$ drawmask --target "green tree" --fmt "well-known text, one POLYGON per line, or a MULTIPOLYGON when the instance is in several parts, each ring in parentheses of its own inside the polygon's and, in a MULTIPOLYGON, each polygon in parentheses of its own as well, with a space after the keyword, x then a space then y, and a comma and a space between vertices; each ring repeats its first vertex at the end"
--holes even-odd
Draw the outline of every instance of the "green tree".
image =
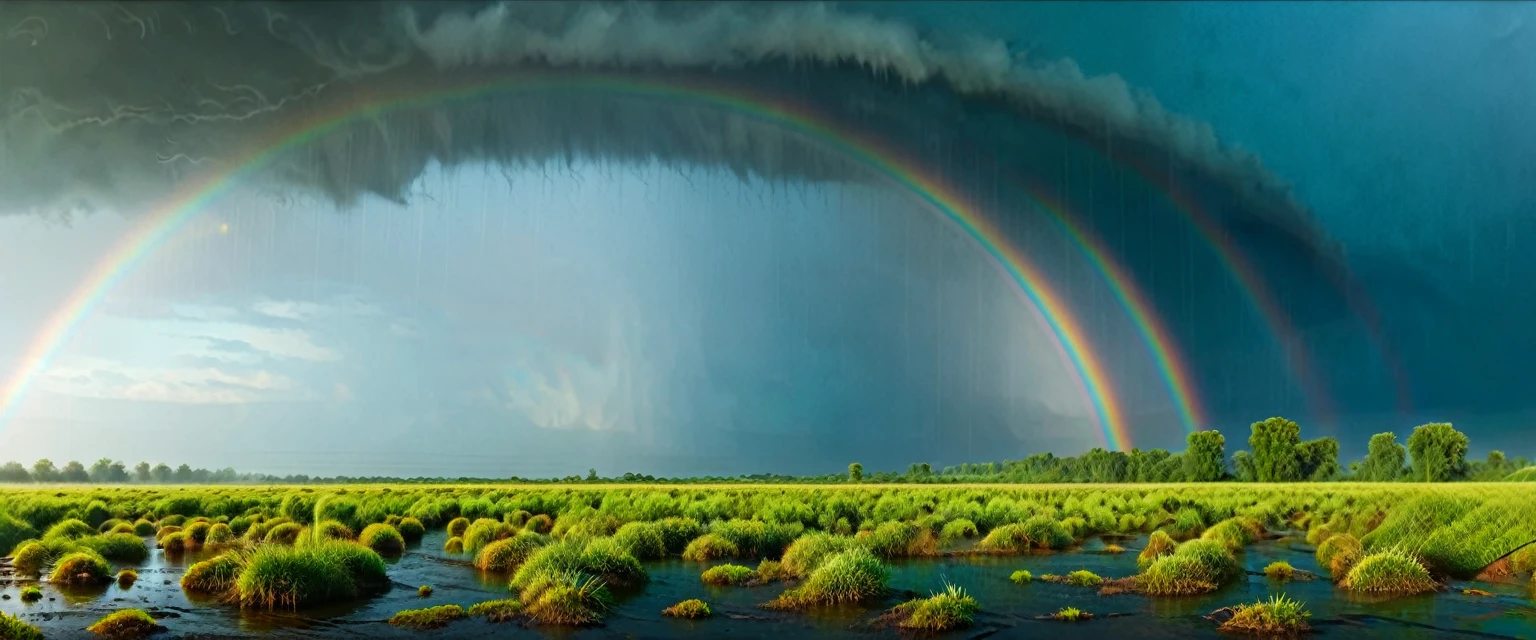
POLYGON ((21 463, 12 461, 7 463, 2 467, 0 467, 0 482, 24 483, 31 480, 31 475, 21 463))
POLYGON ((850 482, 858 483, 862 481, 863 475, 863 465, 859 463, 855 462, 848 465, 848 478, 850 482))
POLYGON ((174 478, 174 473, 172 469, 164 463, 160 463, 151 470, 153 481, 160 484, 170 484, 174 478))
POLYGON ((1341 468, 1338 461, 1339 443, 1335 438, 1328 437, 1302 442, 1297 451, 1297 456, 1300 466, 1301 477, 1306 480, 1315 481, 1324 481, 1333 479, 1340 474, 1341 468))
POLYGON ((176 469, 173 477, 175 482, 179 484, 190 484, 193 480, 193 470, 188 464, 181 464, 176 469))
POLYGON ((1407 456, 1407 449, 1396 441, 1395 432, 1385 432, 1373 435, 1369 441, 1367 455, 1359 466, 1355 479, 1363 481, 1395 481, 1403 475, 1407 456))
POLYGON ((142 483, 147 483, 153 480, 151 473, 151 466, 146 462, 140 462, 135 466, 134 473, 134 481, 142 483))
POLYGON ((1257 482, 1293 482, 1304 478, 1297 453, 1300 445, 1300 428, 1297 423, 1280 417, 1273 417, 1266 420, 1252 424, 1252 434, 1249 439, 1249 445, 1252 452, 1257 482))
POLYGON ((600 479, 594 468, 589 468, 589 472, 587 476, 587 481, 591 482, 595 482, 600 479))
POLYGON ((54 464, 51 460, 45 458, 37 461, 32 468, 32 479, 37 482, 54 482, 58 480, 58 472, 54 464))
POLYGON ((1240 482, 1256 482, 1257 474, 1252 455, 1248 451, 1240 450, 1233 454, 1233 464, 1235 479, 1240 482))
POLYGON ((90 468, 88 473, 90 481, 98 483, 102 483, 111 482, 110 478, 112 469, 112 460, 108 458, 102 458, 95 462, 90 468))
POLYGON ((1227 475, 1225 465, 1225 441, 1221 433, 1215 430, 1190 433, 1187 438, 1187 446, 1183 456, 1184 480, 1192 482, 1210 482, 1222 480, 1227 475))
POLYGON ((1169 451, 1158 449, 1144 451, 1134 447, 1127 457, 1127 479, 1136 482, 1160 482, 1158 470, 1172 455, 1169 451))
POLYGON ((1429 482, 1442 482, 1464 477, 1466 469, 1466 455, 1469 443, 1468 437, 1448 423, 1432 423, 1417 427, 1409 438, 1407 451, 1411 454, 1414 479, 1429 482))
POLYGON ((83 464, 77 461, 69 461, 60 472, 60 480, 64 482, 90 482, 90 477, 88 472, 83 464))

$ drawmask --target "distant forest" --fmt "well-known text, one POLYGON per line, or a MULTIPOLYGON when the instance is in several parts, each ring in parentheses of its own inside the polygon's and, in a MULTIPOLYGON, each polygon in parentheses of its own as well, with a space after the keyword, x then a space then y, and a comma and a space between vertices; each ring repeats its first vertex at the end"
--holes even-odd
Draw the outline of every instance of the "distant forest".
POLYGON ((1317 482, 1336 481, 1413 482, 1498 481, 1529 466, 1526 457, 1509 459, 1500 451, 1491 451, 1485 460, 1467 460, 1469 438, 1446 422, 1416 427, 1404 446, 1392 431, 1371 436, 1365 458, 1341 466, 1338 440, 1328 437, 1302 441, 1298 423, 1279 417, 1252 424, 1247 449, 1228 454, 1226 438, 1217 430, 1189 433, 1185 451, 1176 453, 1158 449, 1118 452, 1095 448, 1077 457, 1058 457, 1046 452, 1021 459, 947 466, 935 472, 929 463, 912 463, 906 471, 865 471, 861 463, 849 463, 846 472, 808 476, 765 474, 672 478, 630 473, 612 477, 599 476, 595 469, 586 474, 555 478, 418 477, 414 478, 246 474, 230 468, 214 471, 141 462, 130 469, 123 462, 102 458, 89 467, 72 460, 59 469, 50 459, 39 460, 30 467, 13 461, 0 466, 0 483, 189 484, 528 483, 532 484, 629 483, 1022 483, 1317 482))

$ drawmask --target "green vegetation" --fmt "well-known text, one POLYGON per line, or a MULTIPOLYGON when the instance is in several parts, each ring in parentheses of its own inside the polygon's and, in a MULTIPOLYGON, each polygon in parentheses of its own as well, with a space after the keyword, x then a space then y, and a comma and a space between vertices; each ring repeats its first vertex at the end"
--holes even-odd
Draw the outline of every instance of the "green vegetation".
POLYGON ((713 615, 707 603, 697 599, 691 599, 682 601, 663 610, 662 614, 666 616, 693 619, 707 618, 713 615))
POLYGON ((530 620, 536 624, 577 626, 597 623, 612 605, 612 596, 600 578, 573 571, 548 571, 539 574, 520 590, 520 598, 524 605, 524 611, 530 620))
POLYGON ((863 602, 882 596, 886 593, 889 574, 883 563, 864 547, 856 546, 830 556, 815 569, 801 586, 785 592, 764 606, 775 609, 800 609, 822 605, 863 602))
POLYGON ((358 542, 382 554, 393 555, 403 553, 405 544, 404 539, 397 529, 389 525, 381 523, 367 525, 358 536, 358 542))
POLYGON ((43 567, 47 565, 50 560, 50 554, 47 548, 40 542, 28 542, 17 549, 12 560, 14 569, 20 574, 31 576, 39 575, 43 567))
POLYGON ((20 600, 27 603, 39 601, 43 596, 41 589, 36 586, 28 586, 23 588, 20 594, 20 600))
POLYGON ((1016 570, 1010 576, 1010 580, 1016 584, 1020 584, 1021 585, 1030 583, 1032 580, 1032 574, 1027 570, 1016 570))
POLYGON ((1407 595, 1436 591, 1438 586, 1422 563, 1412 555, 1402 549, 1394 547, 1386 550, 1369 554, 1359 560, 1340 583, 1342 587, 1355 591, 1380 594, 1407 595))
POLYGON ((1103 583, 1103 579, 1099 576, 1086 570, 1078 570, 1068 574, 1063 582, 1071 586, 1088 587, 1098 587, 1103 583))
POLYGON ((1335 581, 1342 580, 1359 560, 1363 553, 1364 549, 1360 542, 1353 536, 1347 533, 1330 536, 1315 550, 1315 556, 1319 565, 1328 571, 1335 581))
POLYGON ((123 569, 116 575, 116 581, 120 587, 125 588, 129 587, 137 581, 138 575, 136 571, 132 569, 123 569))
POLYGON ((890 610, 884 617, 903 628, 930 631, 945 631, 969 626, 979 609, 977 601, 960 587, 946 583, 943 591, 934 593, 927 599, 915 599, 898 605, 890 610))
POLYGON ((64 555, 55 564, 48 581, 55 584, 102 584, 113 580, 112 568, 105 559, 93 551, 80 551, 64 555))
POLYGON ((729 540, 718 534, 710 533, 697 538, 689 543, 682 555, 683 559, 698 562, 707 562, 713 560, 734 557, 741 553, 736 545, 729 540))
POLYGON ((1220 625, 1220 630, 1268 636, 1281 636, 1298 634, 1310 630, 1307 620, 1310 616, 1303 603, 1288 598, 1282 594, 1250 604, 1239 605, 1231 609, 1232 616, 1220 625))
POLYGON ((1152 533, 1145 548, 1138 554, 1137 561, 1138 567, 1143 571, 1161 557, 1172 554, 1177 548, 1178 544, 1167 532, 1159 530, 1152 533))
POLYGON ((89 631, 99 636, 116 639, 142 638, 164 630, 149 613, 136 609, 127 609, 117 611, 102 618, 88 628, 89 631))
POLYGON ((496 623, 510 621, 522 614, 525 606, 519 599, 504 599, 478 603, 469 608, 469 616, 483 616, 490 622, 496 623))
POLYGON ((429 585, 422 585, 417 589, 418 597, 425 598, 430 597, 434 591, 433 587, 429 585))
POLYGON ((1064 607, 1050 617, 1056 620, 1071 622, 1075 622, 1092 618, 1092 614, 1073 607, 1064 607))
POLYGON ((230 595, 244 607, 271 609, 296 609, 351 598, 387 586, 384 561, 377 553, 357 543, 341 541, 319 541, 296 547, 272 544, 259 546, 240 557, 244 565, 230 595))
POLYGON ((273 526, 267 530, 265 540, 268 544, 289 545, 294 545, 303 532, 303 527, 297 523, 291 522, 286 522, 273 526))
POLYGON ((1227 548, 1219 542, 1201 539, 1184 542, 1172 554, 1161 557, 1147 568, 1135 581, 1137 589, 1149 595, 1161 596, 1192 595, 1207 593, 1233 581, 1242 575, 1242 568, 1227 548))
POLYGON ((411 517, 403 517, 395 526, 401 536, 408 542, 418 542, 425 534, 426 529, 421 520, 411 517))
POLYGON ((1295 574, 1295 569, 1288 562, 1282 561, 1277 561, 1271 563, 1264 568, 1263 573, 1270 579, 1281 581, 1288 581, 1294 578, 1295 574))
POLYGON ((547 543, 546 538, 539 534, 523 531, 510 538, 495 541, 483 547, 476 555, 473 563, 476 568, 483 571, 506 572, 514 571, 536 551, 547 543))
POLYGON ((701 573, 701 580, 706 584, 720 586, 741 585, 754 577, 753 569, 743 566, 731 564, 726 564, 713 567, 701 573))
POLYGON ((43 635, 40 629, 4 612, 0 612, 0 638, 7 640, 43 640, 43 635))
POLYGON ((451 537, 444 543, 444 552, 451 554, 460 554, 464 553, 464 546, 463 539, 459 537, 451 537))
POLYGON ((450 537, 463 537, 470 524, 470 519, 462 517, 456 517, 447 523, 446 531, 450 537))
POLYGON ((180 581, 182 588, 188 591, 203 593, 222 593, 228 591, 234 587, 245 565, 240 556, 231 552, 190 565, 180 581))
POLYGON ((388 623, 393 626, 418 630, 444 628, 453 621, 465 618, 469 615, 461 606, 451 604, 421 609, 400 611, 389 619, 388 623))
POLYGON ((344 524, 338 521, 332 520, 327 520, 315 526, 316 532, 321 537, 331 540, 352 540, 357 538, 352 530, 344 524))

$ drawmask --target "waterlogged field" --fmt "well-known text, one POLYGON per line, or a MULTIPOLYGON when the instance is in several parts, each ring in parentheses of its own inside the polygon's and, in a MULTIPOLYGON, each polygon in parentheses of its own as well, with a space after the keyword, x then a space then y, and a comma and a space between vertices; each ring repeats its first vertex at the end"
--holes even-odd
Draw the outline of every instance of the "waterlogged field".
POLYGON ((1286 485, 948 486, 449 486, 38 488, 0 489, 0 638, 180 635, 333 637, 340 636, 777 637, 891 636, 914 631, 967 637, 1089 632, 1131 637, 1209 637, 1233 633, 1318 633, 1343 637, 1536 636, 1532 570, 1536 563, 1536 486, 1509 484, 1309 484, 1286 485))

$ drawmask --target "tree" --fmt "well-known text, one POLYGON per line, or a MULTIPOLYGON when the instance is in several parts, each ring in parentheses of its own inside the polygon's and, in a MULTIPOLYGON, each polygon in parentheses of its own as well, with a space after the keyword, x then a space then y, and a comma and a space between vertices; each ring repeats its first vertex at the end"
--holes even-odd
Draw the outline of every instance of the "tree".
POLYGON ((1252 424, 1252 434, 1249 439, 1257 482, 1294 482, 1303 478, 1296 450, 1301 443, 1299 424, 1278 416, 1252 424))
POLYGON ((590 482, 596 482, 599 478, 594 468, 589 468, 589 472, 587 476, 586 480, 590 482))
POLYGON ((58 472, 51 460, 45 458, 39 460, 33 465, 32 474, 33 480, 37 482, 53 482, 58 480, 58 472))
POLYGON ((160 463, 152 469, 151 474, 154 482, 162 484, 168 484, 172 482, 174 477, 174 473, 172 469, 164 463, 160 463))
POLYGON ((112 461, 108 458, 102 458, 95 462, 89 469, 89 477, 90 481, 98 483, 108 483, 111 472, 112 461))
POLYGON ((181 484, 190 484, 193 480, 193 471, 188 464, 180 464, 175 471, 173 478, 176 483, 181 484))
POLYGON ((1339 445, 1337 440, 1331 436, 1302 442, 1297 451, 1297 458, 1300 465, 1300 472, 1303 479, 1311 481, 1324 481, 1332 479, 1339 475, 1341 470, 1338 460, 1339 445))
POLYGON ((21 463, 12 461, 7 463, 2 467, 0 467, 0 482, 6 482, 21 483, 31 481, 31 475, 21 463))
POLYGON ((858 483, 862 481, 863 473, 863 466, 859 463, 855 462, 848 465, 848 478, 850 482, 858 483))
POLYGON ((1238 482, 1254 482, 1257 478, 1257 473, 1252 456, 1248 451, 1240 450, 1233 454, 1233 462, 1234 474, 1238 482))
POLYGON ((1158 470, 1173 454, 1163 449, 1153 449, 1145 451, 1133 447, 1127 458, 1127 479, 1136 482, 1161 482, 1158 470))
POLYGON ((147 462, 139 462, 134 469, 134 482, 147 483, 152 481, 151 468, 147 462))
POLYGON ((1222 480, 1226 476, 1224 443, 1224 438, 1220 431, 1207 431, 1190 433, 1187 438, 1187 446, 1183 456, 1184 480, 1192 482, 1210 482, 1222 480))
POLYGON ((90 478, 89 473, 82 463, 75 461, 69 461, 61 471, 60 476, 60 480, 64 482, 89 482, 90 478))
POLYGON ((1396 441, 1395 432, 1385 432, 1373 435, 1369 441, 1367 457, 1360 463, 1356 479, 1363 481, 1394 481, 1403 475, 1407 454, 1406 448, 1396 441))
POLYGON ((1408 450, 1412 458, 1413 479, 1427 482, 1442 482, 1464 477, 1466 469, 1466 455, 1469 442, 1467 436, 1448 423, 1432 423, 1417 427, 1409 438, 1408 450))

